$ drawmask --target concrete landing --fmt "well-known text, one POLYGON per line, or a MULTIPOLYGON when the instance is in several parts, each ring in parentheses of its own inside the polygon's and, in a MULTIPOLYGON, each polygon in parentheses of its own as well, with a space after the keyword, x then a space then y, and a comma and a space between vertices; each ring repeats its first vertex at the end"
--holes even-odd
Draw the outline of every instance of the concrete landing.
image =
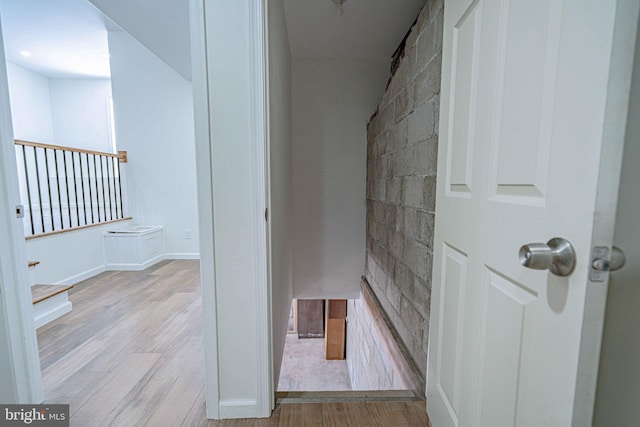
POLYGON ((287 334, 279 383, 277 388, 277 392, 292 391, 341 391, 352 390, 345 360, 325 360, 325 343, 323 338, 316 338, 298 339, 297 334, 287 334))

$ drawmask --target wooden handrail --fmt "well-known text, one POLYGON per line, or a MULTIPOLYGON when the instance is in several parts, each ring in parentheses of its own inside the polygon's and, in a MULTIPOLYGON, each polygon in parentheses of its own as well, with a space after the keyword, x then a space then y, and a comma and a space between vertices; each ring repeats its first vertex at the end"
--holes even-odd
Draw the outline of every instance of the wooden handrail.
POLYGON ((101 226, 115 223, 125 221, 129 221, 133 219, 132 217, 126 217, 118 219, 96 223, 77 226, 70 228, 46 232, 33 235, 25 236, 25 240, 27 241, 44 237, 72 232, 89 228, 101 226))
POLYGON ((14 140, 15 145, 29 146, 31 147, 51 149, 56 150, 60 150, 73 152, 90 154, 108 157, 119 158, 119 154, 110 153, 91 150, 82 149, 70 147, 54 145, 34 142, 19 140, 14 140))

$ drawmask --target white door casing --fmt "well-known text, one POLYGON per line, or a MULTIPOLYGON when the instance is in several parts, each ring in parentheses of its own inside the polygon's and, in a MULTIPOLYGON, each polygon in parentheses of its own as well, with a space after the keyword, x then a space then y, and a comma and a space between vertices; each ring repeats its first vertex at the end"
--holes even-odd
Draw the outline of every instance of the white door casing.
POLYGON ((0 27, 0 66, 5 68, 0 72, 0 234, 0 360, 0 402, 5 403, 42 403, 43 397, 40 364, 31 300, 30 289, 27 282, 27 262, 22 221, 16 218, 15 208, 20 202, 13 136, 5 56, 2 40, 2 30, 0 27))
POLYGON ((602 319, 590 313, 603 311, 604 299, 587 301, 589 286, 604 286, 589 282, 591 246, 610 246, 615 205, 603 203, 596 190, 617 193, 623 137, 608 131, 626 120, 625 85, 628 91, 632 51, 615 49, 613 36, 622 31, 635 31, 635 24, 620 24, 620 16, 637 13, 637 5, 630 1, 619 1, 616 9, 611 1, 547 0, 452 0, 445 3, 443 59, 433 282, 427 387, 427 410, 435 426, 569 426, 584 414, 574 414, 574 406, 587 413, 592 409, 582 394, 593 393, 594 382, 578 380, 597 357, 602 319), (558 277, 547 271, 525 269, 518 263, 518 251, 521 245, 562 236, 572 243, 578 256, 575 270, 569 277, 558 277), (600 156, 605 148, 610 155, 605 163, 600 156), (611 72, 616 68, 628 68, 627 74, 611 72))

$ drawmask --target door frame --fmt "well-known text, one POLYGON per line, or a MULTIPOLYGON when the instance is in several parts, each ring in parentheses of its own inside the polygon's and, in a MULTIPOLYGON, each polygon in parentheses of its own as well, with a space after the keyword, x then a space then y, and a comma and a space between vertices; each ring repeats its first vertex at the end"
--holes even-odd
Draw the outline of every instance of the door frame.
MULTIPOLYGON (((596 246, 607 246, 610 250, 613 241, 619 191, 609 192, 611 185, 610 171, 614 169, 618 188, 626 135, 630 94, 633 70, 635 47, 638 31, 638 20, 640 5, 637 1, 617 0, 613 41, 613 49, 610 63, 609 88, 605 108, 605 115, 602 150, 600 154, 600 168, 596 201, 594 223, 592 234, 592 248, 596 246)), ((602 282, 590 281, 587 287, 577 378, 572 426, 592 425, 594 412, 603 331, 609 278, 608 272, 602 282)))
MULTIPOLYGON (((248 110, 243 117, 249 125, 250 155, 242 158, 242 165, 251 165, 249 194, 242 194, 250 199, 251 221, 242 225, 250 229, 251 251, 241 255, 253 283, 246 289, 253 296, 255 319, 250 330, 237 332, 255 333, 255 342, 250 344, 255 350, 256 366, 245 368, 250 371, 255 367, 255 396, 236 395, 232 398, 227 398, 229 385, 221 380, 221 371, 234 368, 221 365, 222 353, 220 340, 226 329, 233 326, 221 311, 228 303, 220 293, 219 267, 224 264, 214 250, 224 242, 215 233, 216 225, 221 223, 214 214, 217 201, 214 177, 216 157, 214 153, 221 145, 233 143, 223 139, 212 117, 214 111, 224 99, 217 98, 212 88, 221 83, 212 81, 212 64, 220 59, 212 54, 211 40, 219 40, 225 45, 231 43, 221 37, 211 38, 216 29, 209 26, 207 14, 222 13, 229 2, 218 0, 190 0, 192 76, 194 107, 201 269, 201 286, 203 302, 206 378, 206 417, 213 419, 270 417, 275 402, 271 326, 271 286, 269 274, 269 226, 265 217, 268 198, 267 155, 268 151, 267 98, 267 69, 266 0, 243 0, 237 4, 244 8, 241 19, 246 30, 240 37, 248 43, 236 47, 248 60, 248 69, 238 70, 238 75, 246 73, 248 93, 238 91, 239 98, 247 95, 248 110)), ((226 282, 224 288, 234 284, 226 282)), ((228 19, 238 19, 237 14, 228 19)), ((232 85, 238 82, 224 82, 232 85)))
POLYGON ((3 315, 0 324, 0 348, 8 353, 0 355, 9 359, 9 371, 0 375, 3 381, 7 381, 11 389, 5 398, 13 400, 5 403, 25 403, 37 404, 43 401, 42 379, 31 297, 26 272, 27 258, 22 221, 15 217, 16 206, 20 204, 17 170, 13 140, 13 127, 10 107, 9 92, 2 30, 0 25, 0 65, 6 69, 0 75, 0 163, 2 170, 0 174, 0 218, 0 235, 7 236, 0 243, 0 305, 3 315))

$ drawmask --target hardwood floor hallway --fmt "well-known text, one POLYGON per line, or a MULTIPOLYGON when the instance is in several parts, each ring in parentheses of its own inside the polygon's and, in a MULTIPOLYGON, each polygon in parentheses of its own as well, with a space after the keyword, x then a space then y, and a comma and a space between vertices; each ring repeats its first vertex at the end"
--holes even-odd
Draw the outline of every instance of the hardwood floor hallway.
POLYGON ((271 418, 260 420, 242 420, 214 421, 205 419, 204 361, 199 273, 199 262, 191 260, 174 260, 161 262, 142 272, 106 272, 75 285, 68 295, 74 306, 72 312, 37 330, 46 403, 70 403, 71 425, 81 427, 106 426, 130 427, 145 426, 292 426, 424 426, 428 424, 423 401, 375 402, 279 403, 271 418))

